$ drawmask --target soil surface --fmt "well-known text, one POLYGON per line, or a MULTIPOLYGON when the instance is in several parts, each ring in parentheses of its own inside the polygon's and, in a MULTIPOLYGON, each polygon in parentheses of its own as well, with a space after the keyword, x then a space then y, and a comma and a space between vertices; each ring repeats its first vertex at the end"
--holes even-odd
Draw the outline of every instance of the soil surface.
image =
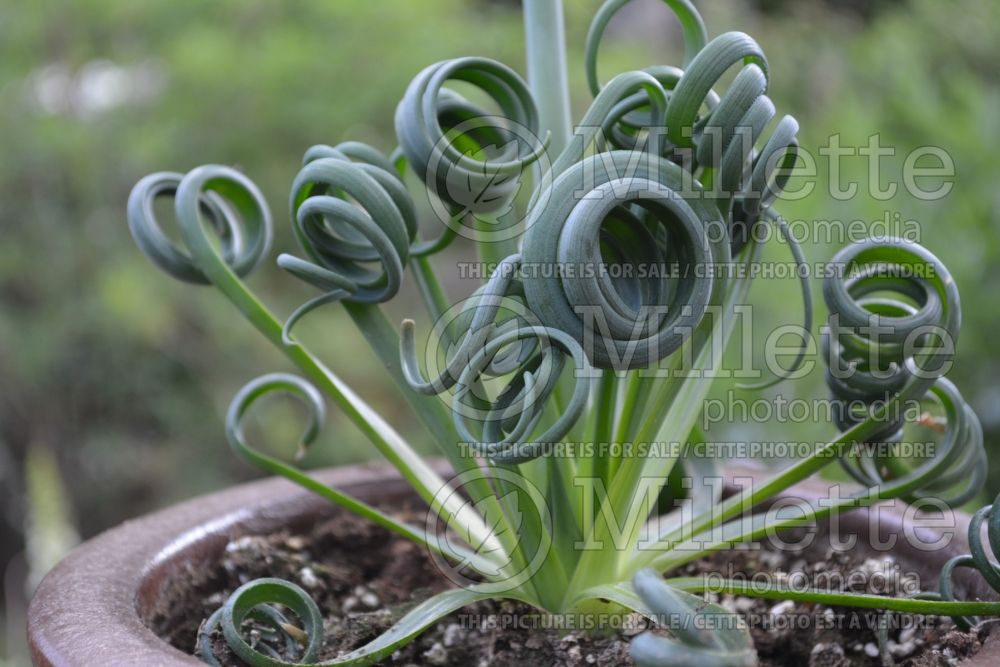
MULTIPOLYGON (((155 632, 179 649, 193 653, 199 626, 240 585, 258 577, 278 577, 295 582, 311 593, 325 616, 326 641, 320 659, 327 660, 366 643, 384 631, 416 603, 450 586, 423 549, 345 512, 313 528, 306 534, 280 533, 263 537, 243 537, 228 544, 225 557, 213 571, 186 572, 172 592, 173 600, 149 622, 155 632)), ((403 667, 540 667, 590 665, 609 667, 633 665, 628 653, 628 638, 647 627, 639 616, 626 617, 608 635, 548 627, 543 616, 523 604, 486 601, 458 611, 379 664, 403 667)), ((881 614, 819 605, 723 596, 712 599, 744 617, 751 629, 762 667, 875 667, 883 665, 875 632, 881 614)), ((889 558, 867 559, 827 548, 795 553, 766 549, 720 553, 684 567, 672 574, 689 575, 719 572, 726 576, 767 572, 825 586, 841 577, 846 590, 883 594, 909 593, 917 582, 889 558)), ((904 615, 893 616, 888 646, 897 667, 950 667, 979 649, 981 638, 974 632, 959 632, 949 619, 904 615)), ((216 637, 216 654, 224 665, 241 665, 221 639, 216 637)))

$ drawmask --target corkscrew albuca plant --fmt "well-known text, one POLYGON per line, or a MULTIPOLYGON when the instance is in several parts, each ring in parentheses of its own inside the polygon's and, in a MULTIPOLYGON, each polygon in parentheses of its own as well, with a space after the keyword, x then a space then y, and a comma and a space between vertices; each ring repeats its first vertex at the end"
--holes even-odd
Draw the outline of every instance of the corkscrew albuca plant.
MULTIPOLYGON (((323 665, 361 665, 376 662, 448 614, 479 600, 509 597, 553 614, 639 613, 667 627, 670 637, 648 631, 632 640, 632 655, 640 665, 751 665, 756 657, 745 624, 722 622, 727 611, 698 597, 709 585, 700 578, 663 579, 659 573, 781 529, 889 498, 943 497, 954 505, 970 500, 982 485, 984 451, 979 423, 954 386, 944 378, 961 323, 957 288, 941 261, 917 244, 900 240, 860 243, 839 253, 822 292, 831 316, 823 341, 832 398, 841 406, 833 438, 770 478, 723 500, 719 488, 692 483, 689 511, 658 515, 657 502, 672 478, 709 478, 715 463, 688 452, 718 354, 734 331, 734 307, 745 302, 764 242, 753 230, 769 225, 785 239, 798 265, 805 260, 774 205, 797 159, 796 120, 777 114, 767 92, 769 64, 760 46, 744 33, 728 32, 709 41, 702 19, 688 0, 666 0, 684 30, 684 67, 656 66, 620 74, 602 85, 597 73, 598 47, 609 21, 628 0, 608 0, 597 12, 587 39, 585 67, 594 102, 570 132, 559 0, 525 1, 530 88, 513 70, 486 58, 458 58, 431 65, 414 77, 395 112, 397 149, 388 155, 358 141, 310 147, 292 187, 288 214, 304 256, 280 255, 277 265, 320 291, 282 322, 242 282, 267 256, 274 230, 270 210, 254 183, 234 169, 213 164, 182 173, 158 173, 138 181, 128 203, 128 224, 139 247, 159 267, 182 282, 214 285, 302 374, 264 374, 235 396, 225 423, 229 443, 239 456, 427 548, 462 585, 425 600, 373 642, 323 665), (300 452, 314 442, 330 399, 401 473, 443 528, 417 526, 310 478, 306 472, 249 444, 242 429, 243 417, 260 398, 279 391, 304 400, 310 415, 300 452), (294 336, 294 325, 311 312, 337 302, 356 323, 452 467, 457 477, 447 481, 390 425, 294 336), (459 305, 448 301, 430 260, 461 234, 475 238, 489 278, 459 305), (915 464, 874 445, 903 439, 899 407, 908 401, 934 403, 945 413, 934 457, 915 464), (823 506, 804 499, 783 515, 751 510, 836 461, 840 461, 862 488, 823 506), (440 368, 421 363, 415 324, 407 319, 398 333, 379 305, 393 298, 409 275, 435 325, 428 344, 440 368), (420 239, 417 204, 404 178, 408 171, 420 178, 443 227, 433 239, 420 239), (172 197, 183 248, 169 240, 153 211, 157 197, 172 197), (496 105, 489 110, 449 89, 448 81, 472 85, 496 105), (594 444, 680 442, 676 450, 602 449, 594 444), (570 268, 624 266, 619 275, 570 268), (591 444, 563 457, 554 445, 591 444), (879 338, 866 333, 873 321, 892 332, 879 338), (721 93, 715 90, 730 69, 736 75, 721 93)), ((215 665, 211 637, 218 627, 235 654, 252 665, 314 664, 323 642, 323 618, 313 599, 291 582, 265 578, 244 585, 202 626, 198 654, 215 665), (243 631, 248 618, 261 630, 253 646, 243 631), (290 631, 289 610, 303 627, 290 631)), ((714 581, 713 591, 888 610, 961 616, 1000 613, 1000 603, 954 601, 949 580, 954 567, 976 567, 999 590, 1000 574, 988 559, 977 529, 989 516, 990 544, 1000 544, 1000 524, 988 508, 976 515, 972 556, 948 564, 937 599, 906 599, 714 581)), ((809 285, 803 279, 804 329, 813 326, 809 285)), ((781 374, 751 387, 763 388, 785 378, 781 374)))

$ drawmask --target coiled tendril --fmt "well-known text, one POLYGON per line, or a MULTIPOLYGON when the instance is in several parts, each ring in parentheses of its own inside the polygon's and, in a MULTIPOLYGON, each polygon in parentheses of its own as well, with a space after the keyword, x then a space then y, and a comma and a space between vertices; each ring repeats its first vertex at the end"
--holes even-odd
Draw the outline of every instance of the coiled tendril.
POLYGON ((401 343, 402 368, 407 381, 414 390, 427 394, 439 394, 455 386, 452 402, 452 413, 457 430, 473 451, 499 463, 511 464, 531 460, 545 453, 544 445, 560 440, 571 429, 586 407, 591 372, 587 358, 577 341, 562 330, 537 324, 529 312, 519 309, 515 316, 497 321, 508 301, 520 302, 523 288, 515 278, 522 261, 520 255, 514 255, 502 261, 489 280, 467 303, 460 314, 465 333, 439 375, 429 380, 424 377, 417 357, 414 324, 411 320, 404 321, 401 343), (561 407, 559 417, 539 435, 532 437, 552 397, 567 360, 571 361, 576 370, 574 390, 567 404, 561 407), (509 374, 514 375, 490 402, 479 391, 483 381, 509 374))
POLYGON ((526 300, 543 324, 569 333, 583 346, 594 365, 603 368, 643 368, 677 350, 702 319, 713 291, 713 263, 730 261, 725 231, 710 240, 707 228, 713 224, 721 230, 723 223, 719 213, 702 197, 701 187, 685 179, 682 168, 653 154, 637 160, 635 153, 617 151, 583 159, 554 180, 550 191, 530 213, 523 246, 526 300), (601 267, 615 264, 623 269, 614 275, 601 267), (693 195, 685 194, 684 187, 693 189, 693 195))
MULTIPOLYGON (((694 149, 693 155, 684 156, 685 161, 693 159, 691 170, 702 169, 702 179, 712 182, 712 192, 720 194, 723 211, 730 212, 729 201, 739 202, 732 220, 750 227, 780 192, 788 178, 788 169, 796 162, 798 123, 790 116, 783 116, 761 150, 754 149, 777 112, 766 92, 768 84, 768 64, 762 49, 750 36, 739 32, 728 32, 712 40, 698 53, 685 70, 670 97, 665 120, 667 137, 677 149, 694 149), (743 64, 732 83, 715 105, 711 91, 724 73, 737 63, 743 64), (707 106, 708 112, 701 116, 700 111, 707 106)), ((741 247, 740 237, 734 234, 734 251, 741 247)))
MULTIPOLYGON (((616 102, 605 116, 602 125, 606 138, 610 139, 614 148, 631 150, 637 147, 644 129, 663 126, 666 112, 665 104, 662 109, 650 108, 650 103, 654 101, 646 91, 637 91, 626 95, 618 95, 616 102)), ((591 22, 585 45, 585 72, 591 93, 597 98, 605 90, 599 81, 597 70, 598 52, 605 30, 616 13, 631 0, 610 0, 602 5, 591 22)), ((689 0, 665 0, 665 4, 671 9, 681 24, 684 42, 684 64, 689 63, 704 48, 707 41, 707 32, 702 18, 689 0)), ((665 91, 673 91, 683 74, 683 70, 673 66, 653 66, 641 70, 656 79, 665 91)), ((711 107, 718 102, 718 96, 713 91, 709 94, 711 107)), ((663 144, 664 153, 672 147, 668 144, 663 144)))
POLYGON ((840 459, 844 467, 857 480, 870 488, 892 482, 892 486, 909 489, 904 498, 938 497, 955 506, 975 496, 984 480, 985 454, 980 423, 953 384, 943 377, 954 355, 961 321, 958 289, 942 261, 918 244, 898 239, 857 243, 839 252, 832 261, 837 273, 831 271, 824 282, 824 296, 831 316, 822 340, 827 367, 826 380, 837 407, 835 421, 842 431, 871 419, 872 426, 864 439, 867 444, 900 442, 906 413, 912 403, 927 400, 937 403, 945 412, 944 430, 933 459, 911 469, 888 452, 840 459))
POLYGON ((408 260, 410 244, 416 238, 417 222, 413 203, 404 185, 386 157, 370 146, 354 142, 332 148, 324 146, 313 147, 306 154, 303 165, 292 186, 291 209, 296 237, 314 265, 286 255, 279 257, 279 264, 300 278, 324 290, 338 289, 345 292, 344 299, 362 303, 382 302, 394 297, 401 285, 404 267, 408 260), (378 270, 366 265, 378 261, 378 270))
POLYGON ((402 154, 430 191, 450 208, 454 217, 499 211, 506 207, 520 186, 517 176, 545 151, 545 141, 539 141, 539 116, 534 100, 523 80, 508 67, 490 59, 467 57, 443 61, 425 68, 411 82, 396 110, 395 127, 402 154), (478 106, 443 85, 450 80, 471 84, 486 93, 499 107, 499 115, 478 106))
MULTIPOLYGON (((940 574, 939 581, 939 595, 942 600, 951 601, 955 600, 952 578, 955 569, 967 568, 976 570, 994 591, 1000 594, 1000 569, 995 561, 996 555, 1000 553, 1000 495, 992 503, 979 509, 971 518, 968 529, 969 554, 955 557, 947 561, 940 574), (986 523, 986 542, 984 543, 982 527, 986 523)), ((980 622, 977 617, 955 617, 956 623, 965 630, 980 622)))
POLYGON ((197 652, 202 661, 217 667, 221 664, 215 654, 211 636, 220 626, 227 644, 240 659, 254 666, 301 664, 314 663, 324 642, 324 628, 322 614, 312 597, 300 587, 288 581, 272 578, 262 578, 246 583, 230 595, 226 603, 209 617, 199 630, 197 652), (263 624, 267 631, 260 634, 259 639, 251 644, 245 639, 242 629, 248 619, 263 624), (294 612, 305 626, 300 631, 275 605, 281 605, 294 612), (300 652, 298 643, 304 638, 305 649, 300 652))
POLYGON ((186 173, 162 172, 152 174, 140 180, 131 191, 127 207, 127 218, 130 231, 140 249, 158 267, 178 280, 199 284, 209 284, 224 268, 216 260, 218 256, 203 227, 203 221, 219 236, 221 255, 224 266, 241 278, 255 269, 269 250, 273 233, 270 211, 259 189, 244 175, 229 167, 218 165, 205 165, 186 173), (166 236, 154 212, 154 203, 157 197, 173 197, 176 218, 186 250, 179 247, 166 236))
POLYGON ((292 327, 307 313, 324 304, 340 300, 362 303, 381 303, 393 298, 399 290, 406 265, 411 257, 441 251, 456 237, 447 227, 436 240, 417 242, 418 223, 414 203, 393 162, 377 149, 359 142, 346 142, 333 147, 322 145, 311 147, 304 156, 304 164, 293 184, 290 203, 296 236, 311 262, 285 253, 278 257, 278 264, 297 277, 325 292, 302 305, 286 321, 283 337, 288 344, 292 327))
MULTIPOLYGON (((1000 552, 1000 512, 993 509, 1000 506, 1000 495, 992 503, 981 508, 971 516, 967 531, 967 538, 970 548, 970 553, 953 557, 945 563, 939 574, 937 591, 923 591, 912 596, 916 599, 956 602, 953 578, 955 570, 965 568, 977 571, 991 588, 1000 595, 1000 567, 996 563, 996 557, 1000 552), (987 526, 985 543, 982 529, 984 522, 987 526)), ((889 631, 894 612, 886 611, 880 618, 877 635, 884 664, 891 666, 895 664, 889 649, 889 631)), ((980 623, 980 618, 976 616, 950 616, 960 629, 967 631, 980 623)))
MULTIPOLYGON (((601 88, 597 71, 597 61, 600 42, 607 27, 616 13, 631 0, 608 0, 599 9, 592 20, 585 43, 585 72, 591 93, 596 96, 601 88)), ((707 31, 701 16, 690 0, 663 0, 681 23, 684 42, 684 62, 689 63, 704 47, 707 40, 707 31)))

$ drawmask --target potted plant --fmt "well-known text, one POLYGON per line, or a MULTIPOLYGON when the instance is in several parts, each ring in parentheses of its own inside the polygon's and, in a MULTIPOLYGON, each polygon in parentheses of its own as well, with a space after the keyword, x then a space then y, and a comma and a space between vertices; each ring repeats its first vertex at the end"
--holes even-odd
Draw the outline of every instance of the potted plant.
MULTIPOLYGON (((945 266, 925 248, 904 239, 873 239, 844 248, 830 263, 822 284, 829 318, 822 340, 837 434, 778 472, 734 466, 717 454, 701 454, 697 419, 769 239, 778 236, 790 247, 797 270, 806 266, 794 236, 774 208, 800 153, 792 116, 778 117, 767 92, 769 64, 758 42, 739 31, 709 39, 702 19, 688 0, 667 0, 684 31, 684 66, 627 71, 602 84, 597 72, 598 46, 609 21, 628 0, 609 0, 597 11, 587 41, 585 66, 594 100, 578 124, 570 127, 559 0, 526 0, 529 86, 512 70, 488 58, 456 58, 425 67, 408 86, 394 115, 398 148, 389 155, 359 141, 310 147, 290 192, 291 226, 305 256, 279 255, 277 262, 320 293, 282 322, 247 287, 242 279, 267 257, 274 228, 268 204, 251 180, 233 168, 209 164, 186 173, 153 173, 135 186, 128 203, 128 225, 141 251, 177 280, 213 286, 290 359, 300 374, 268 373, 246 385, 236 396, 226 418, 227 439, 243 460, 305 488, 311 496, 269 479, 162 512, 84 544, 39 587, 30 615, 31 650, 38 664, 88 664, 97 660, 134 665, 194 661, 162 638, 191 609, 180 598, 201 595, 218 609, 197 619, 196 645, 188 647, 208 664, 372 664, 396 655, 433 626, 470 606, 510 600, 640 665, 757 665, 758 655, 748 626, 728 605, 734 598, 883 610, 875 656, 890 664, 901 642, 890 636, 893 613, 941 615, 968 629, 976 616, 1000 613, 990 589, 1000 588, 987 548, 1000 542, 1000 522, 988 506, 955 526, 964 535, 945 549, 897 548, 897 556, 929 577, 941 572, 937 590, 908 596, 796 585, 784 575, 749 581, 745 571, 722 572, 717 563, 683 577, 683 568, 746 543, 828 520, 821 544, 830 545, 844 525, 854 537, 915 530, 906 503, 957 506, 974 499, 983 481, 985 454, 978 420, 946 377, 960 326, 958 291, 945 266), (383 529, 397 541, 372 544, 334 529, 336 548, 382 564, 398 578, 408 569, 431 578, 439 590, 404 611, 371 640, 339 652, 329 644, 328 626, 340 627, 313 595, 330 596, 317 554, 328 541, 319 523, 333 511, 320 498, 383 529), (440 448, 444 463, 428 460, 294 336, 294 325, 320 308, 341 304, 371 345, 440 448), (242 427, 256 401, 275 392, 299 397, 310 411, 301 452, 315 437, 330 399, 373 442, 395 471, 350 468, 310 475, 252 445, 242 427), (462 266, 483 282, 465 301, 450 303, 431 259, 459 237, 473 239, 480 262, 462 266), (411 319, 397 331, 379 305, 394 298, 408 272, 434 325, 422 351, 411 319), (406 180, 416 175, 440 223, 440 233, 420 239, 416 202, 406 180), (158 198, 172 198, 183 248, 166 235, 153 207, 158 198), (916 455, 908 446, 907 421, 938 431, 935 446, 916 455), (853 487, 808 480, 837 460, 853 479, 853 487), (241 566, 232 556, 256 548, 272 572, 241 566), (294 562, 298 583, 270 575, 243 581, 247 573, 278 574, 276 563, 294 562), (403 539, 421 547, 398 560, 378 551, 403 539), (876 513, 839 514, 903 500, 894 519, 876 513), (459 81, 490 100, 493 109, 446 86, 459 81), (641 633, 609 624, 644 618, 641 633), (264 545, 243 539, 278 536, 264 545), (630 633, 629 658, 619 650, 630 633)), ((803 270, 805 319, 790 366, 750 387, 766 388, 799 372, 808 350, 813 305, 803 270)), ((338 613, 377 606, 362 573, 353 573, 359 590, 337 598, 338 613)), ((420 654, 429 664, 450 664, 444 641, 420 654)))

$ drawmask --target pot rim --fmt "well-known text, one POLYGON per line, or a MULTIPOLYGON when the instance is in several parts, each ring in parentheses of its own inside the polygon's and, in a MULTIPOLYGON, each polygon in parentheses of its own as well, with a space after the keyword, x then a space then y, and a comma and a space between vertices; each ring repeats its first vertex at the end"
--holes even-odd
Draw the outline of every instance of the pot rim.
MULTIPOLYGON (((181 651, 156 635, 147 625, 172 582, 194 569, 214 563, 230 541, 244 535, 267 534, 283 528, 304 528, 340 508, 283 478, 266 478, 191 499, 119 525, 81 544, 45 576, 32 598, 28 613, 28 641, 34 665, 60 667, 97 664, 112 665, 156 664, 171 667, 203 665, 195 656, 181 651)), ((311 472, 316 479, 369 502, 393 504, 415 498, 411 489, 392 466, 382 463, 335 467, 311 472)), ((948 548, 933 552, 899 553, 903 542, 890 552, 932 577, 948 557, 969 551, 966 536, 969 516, 956 511, 956 534, 948 548)), ((865 533, 876 523, 880 532, 899 534, 903 527, 903 513, 898 507, 876 513, 874 517, 865 508, 840 516, 841 523, 852 532, 865 533)), ((1000 664, 1000 631, 993 631, 978 653, 960 664, 964 667, 983 667, 1000 664)), ((957 572, 956 583, 978 597, 996 597, 975 572, 957 572)), ((752 462, 725 465, 723 472, 727 480, 742 476, 759 478, 770 470, 752 462)), ((790 490, 798 498, 816 499, 831 485, 828 481, 808 480, 790 490)), ((444 464, 435 465, 446 476, 444 464)))

